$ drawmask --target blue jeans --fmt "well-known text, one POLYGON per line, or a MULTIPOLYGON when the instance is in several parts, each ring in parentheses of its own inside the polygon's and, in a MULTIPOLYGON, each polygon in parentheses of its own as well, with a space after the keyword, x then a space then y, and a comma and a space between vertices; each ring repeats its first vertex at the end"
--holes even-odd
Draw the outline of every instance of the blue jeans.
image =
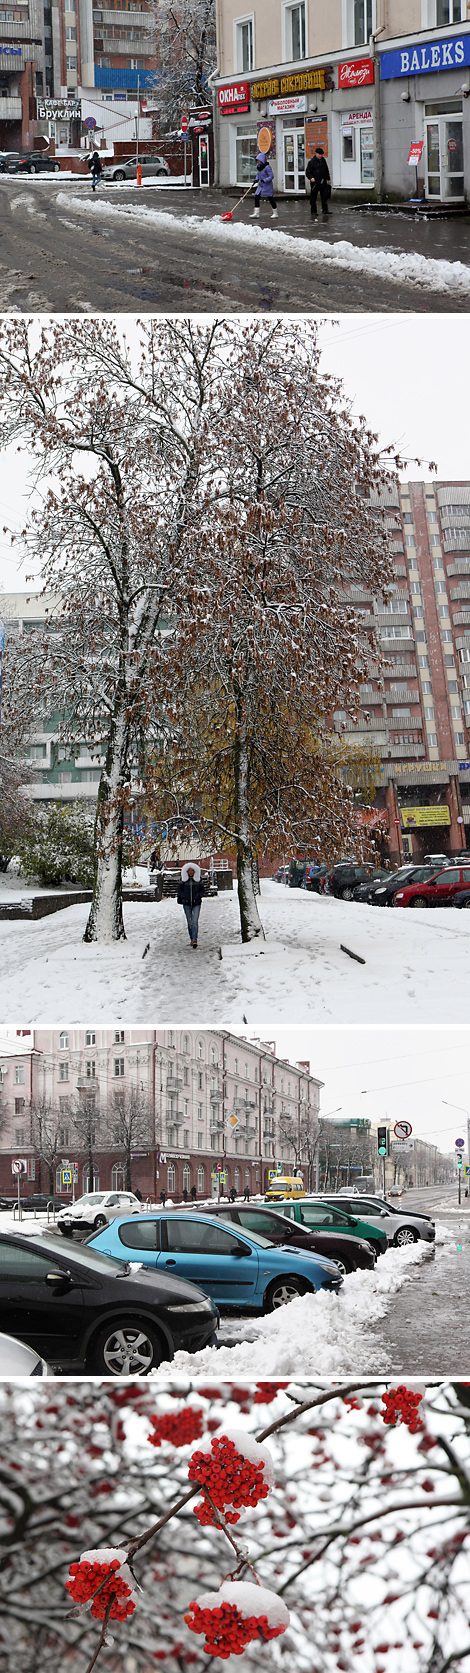
POLYGON ((198 925, 200 910, 200 903, 191 906, 188 904, 184 904, 184 910, 187 922, 189 935, 191 942, 197 942, 198 934, 198 925))

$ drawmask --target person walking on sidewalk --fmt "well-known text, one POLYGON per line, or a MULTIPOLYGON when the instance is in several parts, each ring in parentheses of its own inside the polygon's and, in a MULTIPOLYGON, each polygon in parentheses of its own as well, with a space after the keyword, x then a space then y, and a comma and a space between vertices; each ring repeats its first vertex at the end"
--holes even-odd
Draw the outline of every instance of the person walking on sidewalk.
POLYGON ((101 179, 102 173, 102 166, 99 154, 95 149, 88 161, 88 167, 91 173, 92 179, 92 191, 95 193, 97 181, 101 179))
POLYGON ((273 195, 273 186, 274 178, 272 169, 265 154, 259 152, 257 156, 257 177, 255 193, 255 206, 249 218, 260 218, 260 201, 265 199, 271 206, 272 218, 278 219, 276 200, 273 195))
POLYGON ((198 927, 200 908, 203 897, 203 887, 200 868, 198 864, 192 862, 184 865, 182 869, 180 882, 178 887, 177 898, 178 903, 183 905, 186 918, 191 946, 197 949, 198 939, 198 927))
POLYGON ((305 173, 310 182, 310 204, 312 217, 317 217, 317 202, 318 192, 320 195, 323 215, 327 216, 329 212, 328 207, 328 202, 330 194, 331 183, 328 165, 322 148, 319 144, 315 150, 314 156, 308 162, 305 173))

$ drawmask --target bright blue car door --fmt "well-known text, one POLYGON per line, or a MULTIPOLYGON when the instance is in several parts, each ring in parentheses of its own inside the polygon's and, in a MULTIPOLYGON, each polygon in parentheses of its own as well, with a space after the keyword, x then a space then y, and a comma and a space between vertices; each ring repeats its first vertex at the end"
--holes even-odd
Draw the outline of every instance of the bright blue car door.
POLYGON ((238 1236, 238 1230, 223 1227, 216 1223, 203 1223, 190 1217, 186 1210, 185 1216, 173 1213, 161 1222, 161 1248, 156 1259, 157 1267, 196 1283, 217 1302, 238 1305, 252 1305, 257 1298, 259 1265, 259 1257, 246 1240, 238 1236))

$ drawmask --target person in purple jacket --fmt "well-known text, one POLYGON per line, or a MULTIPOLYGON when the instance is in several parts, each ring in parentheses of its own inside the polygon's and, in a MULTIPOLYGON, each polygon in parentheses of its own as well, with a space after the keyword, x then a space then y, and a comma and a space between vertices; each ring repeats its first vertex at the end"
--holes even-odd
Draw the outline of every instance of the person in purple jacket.
POLYGON ((258 152, 257 157, 257 178, 255 194, 255 206, 249 218, 260 218, 260 199, 266 200, 271 206, 272 218, 278 219, 276 202, 273 195, 273 172, 265 154, 258 152))

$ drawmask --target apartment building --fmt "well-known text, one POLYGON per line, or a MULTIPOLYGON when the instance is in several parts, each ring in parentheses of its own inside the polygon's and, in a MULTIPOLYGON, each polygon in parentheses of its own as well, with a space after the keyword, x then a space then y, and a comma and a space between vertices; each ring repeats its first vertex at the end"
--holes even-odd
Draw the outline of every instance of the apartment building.
POLYGON ((215 94, 218 179, 222 185, 244 185, 254 178, 259 129, 268 128, 271 133, 270 157, 277 192, 294 196, 305 191, 305 165, 320 142, 327 157, 335 192, 356 198, 408 198, 416 193, 415 168, 409 165, 410 147, 418 146, 418 192, 438 201, 465 201, 470 177, 470 0, 330 0, 327 7, 314 0, 253 0, 253 7, 240 15, 239 0, 217 0, 218 69, 212 80, 215 94))
POLYGON ((17 151, 25 148, 32 149, 37 132, 36 99, 46 89, 46 61, 44 9, 42 0, 20 0, 9 7, 0 7, 0 150, 17 151))
POLYGON ((84 1148, 82 1111, 91 1118, 94 1188, 117 1189, 124 1185, 125 1161, 120 1144, 113 1144, 109 1134, 120 1102, 125 1113, 139 1100, 131 1162, 133 1186, 139 1185, 145 1199, 158 1200, 161 1191, 177 1199, 193 1190, 198 1198, 233 1189, 256 1194, 266 1188, 270 1168, 293 1166, 301 1130, 308 1149, 309 1134, 318 1128, 321 1082, 311 1074, 309 1062, 292 1064, 277 1057, 274 1042, 249 1041, 222 1030, 64 1028, 6 1031, 0 1042, 0 1192, 14 1195, 11 1160, 25 1160, 24 1194, 50 1188, 45 1142, 41 1150, 39 1117, 48 1136, 48 1154, 54 1157, 55 1188, 64 1196, 87 1189, 90 1177, 89 1144, 84 1148), (77 1170, 75 1186, 63 1185, 63 1169, 69 1165, 77 1170))
POLYGON ((393 861, 434 851, 457 855, 470 844, 470 763, 469 740, 470 714, 470 482, 405 482, 389 495, 386 509, 395 577, 391 595, 386 601, 358 588, 351 589, 351 603, 362 619, 370 617, 388 659, 385 671, 372 663, 360 696, 362 720, 352 720, 337 710, 334 724, 357 740, 372 740, 381 758, 381 773, 376 796, 376 810, 386 821, 388 851, 393 861))

